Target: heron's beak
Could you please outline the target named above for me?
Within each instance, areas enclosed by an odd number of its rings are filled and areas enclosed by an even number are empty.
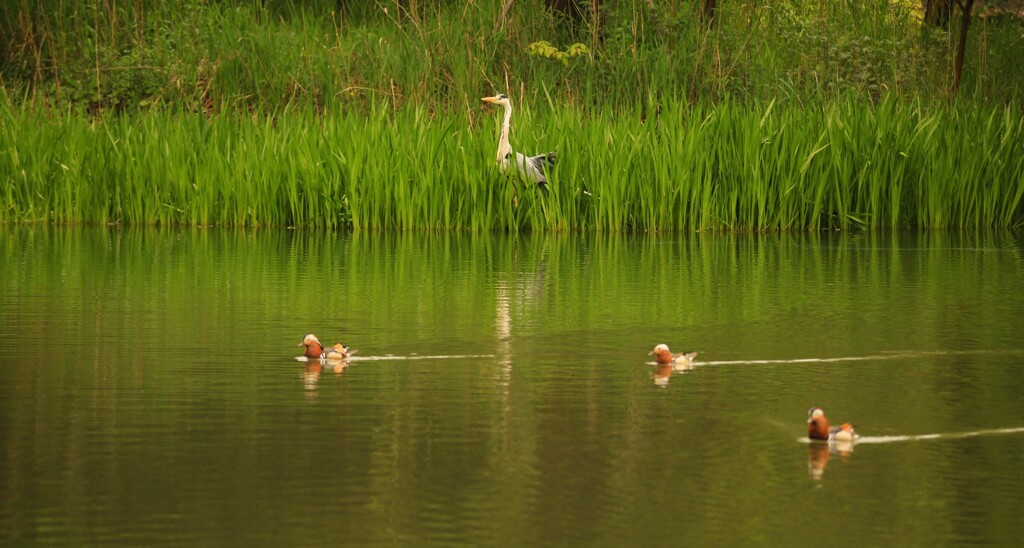
[[[496,97],[485,97],[481,99],[482,101],[490,103],[494,103],[498,102],[498,98]]]

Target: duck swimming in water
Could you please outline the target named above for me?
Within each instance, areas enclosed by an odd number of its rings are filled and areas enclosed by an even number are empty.
[[[834,442],[852,442],[857,440],[860,436],[855,431],[851,424],[845,423],[839,426],[830,428],[829,423],[822,409],[818,407],[813,407],[808,410],[808,437],[812,440],[818,440]]]
[[[674,366],[678,369],[691,367],[694,359],[698,354],[697,352],[688,352],[673,355],[666,344],[658,344],[648,355],[656,355],[656,362],[659,364],[670,364]]]
[[[331,347],[324,347],[314,334],[310,333],[304,336],[303,341],[297,346],[305,346],[304,357],[311,359],[334,360],[345,360],[355,352],[339,343]]]

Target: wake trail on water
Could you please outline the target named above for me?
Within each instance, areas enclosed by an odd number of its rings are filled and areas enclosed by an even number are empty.
[[[856,444],[874,443],[874,444],[937,439],[956,439],[990,435],[1020,433],[1024,432],[1024,427],[1017,427],[1013,428],[1008,428],[981,430],[957,433],[944,433],[916,435],[874,436],[863,436],[857,440]]]
[[[345,363],[369,361],[399,361],[422,360],[466,359],[494,358],[496,355],[486,354],[481,355],[436,355],[422,356],[418,355],[400,356],[393,355],[373,356],[350,356],[343,360],[322,360],[318,358],[310,359],[304,356],[295,357],[295,361],[305,362],[336,363]]]
[[[394,355],[372,356],[350,356],[347,361],[351,362],[358,361],[391,361],[426,360],[463,359],[495,358],[494,354],[481,354],[479,355],[429,355],[423,356],[419,355],[399,356]]]
[[[831,363],[840,362],[909,359],[922,357],[945,356],[979,355],[990,354],[994,355],[1013,354],[1024,354],[1024,350],[1018,349],[1003,350],[950,351],[901,351],[865,356],[853,356],[826,358],[809,358],[762,360],[701,361],[694,364],[696,366],[719,365],[767,364]]]
[[[862,436],[857,439],[855,445],[868,444],[878,444],[911,441],[942,439],[957,439],[991,435],[1020,433],[1024,433],[1024,427],[992,429],[955,433],[939,433],[933,434],[911,435],[869,436]],[[804,443],[811,443],[816,441],[803,436],[797,440]]]

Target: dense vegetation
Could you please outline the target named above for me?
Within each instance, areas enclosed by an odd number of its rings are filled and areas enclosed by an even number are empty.
[[[1024,121],[1012,107],[931,112],[899,101],[887,101],[870,109],[854,101],[810,109],[738,106],[690,107],[680,103],[666,105],[657,119],[645,122],[610,111],[584,114],[576,108],[547,115],[542,122],[520,112],[532,136],[519,141],[562,152],[546,192],[512,179],[509,185],[493,164],[494,125],[469,130],[466,117],[455,114],[434,122],[425,108],[405,108],[393,113],[320,115],[307,108],[272,117],[199,116],[157,112],[141,117],[115,117],[96,125],[83,117],[51,122],[43,114],[7,111],[0,136],[0,171],[7,173],[0,218],[14,220],[82,221],[155,224],[300,225],[392,229],[594,229],[609,230],[849,228],[863,226],[1013,226],[1021,223],[1024,163]]]
[[[17,0],[0,5],[0,73],[8,100],[91,110],[143,110],[169,104],[200,112],[251,109],[267,112],[299,103],[327,110],[382,103],[397,109],[411,102],[442,110],[476,110],[475,97],[502,90],[518,99],[535,104],[549,94],[561,108],[571,105],[643,108],[666,98],[684,98],[692,102],[780,97],[804,102],[825,100],[854,93],[868,100],[887,94],[933,101],[948,98],[956,47],[956,29],[921,26],[918,2],[879,0],[758,2],[753,0],[719,1],[713,26],[706,27],[693,0],[624,0],[599,2],[598,16],[575,20],[546,9],[543,0],[492,1],[470,0],[264,0],[250,3],[230,0],[157,0],[70,2]],[[996,103],[1019,99],[1024,88],[1024,31],[1018,19],[976,17],[970,35],[962,94],[974,101]],[[576,42],[586,47],[575,56],[561,56]]]
[[[1024,223],[1024,129],[1022,123],[1024,28],[1016,18],[974,17],[959,94],[951,94],[956,19],[946,28],[921,25],[916,1],[719,2],[712,23],[701,17],[698,2],[631,0],[595,2],[583,18],[548,10],[541,0],[511,2],[384,0],[360,2],[266,0],[254,3],[200,0],[71,3],[18,1],[0,5],[0,85],[0,221],[24,221],[323,226],[386,229],[556,230],[789,229],[909,226],[1016,226]],[[492,165],[499,114],[481,109],[479,96],[508,91],[517,107],[512,144],[528,152],[560,151],[549,191],[507,184]]]

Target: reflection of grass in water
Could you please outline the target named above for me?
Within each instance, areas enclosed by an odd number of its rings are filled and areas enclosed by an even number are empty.
[[[94,123],[75,117],[55,119],[6,106],[0,113],[0,173],[8,174],[0,200],[0,220],[176,225],[299,226],[377,230],[570,231],[764,230],[910,226],[921,227],[1018,226],[1024,223],[1024,120],[1013,107],[930,112],[906,103],[885,102],[876,107],[850,102],[815,111],[774,107],[690,107],[672,103],[642,125],[633,116],[573,110],[549,112],[543,122],[521,112],[512,141],[527,151],[558,150],[548,192],[498,174],[493,159],[498,117],[473,126],[458,115],[438,119],[415,107],[398,111],[324,116],[308,110],[252,117],[158,113],[107,119]]]

